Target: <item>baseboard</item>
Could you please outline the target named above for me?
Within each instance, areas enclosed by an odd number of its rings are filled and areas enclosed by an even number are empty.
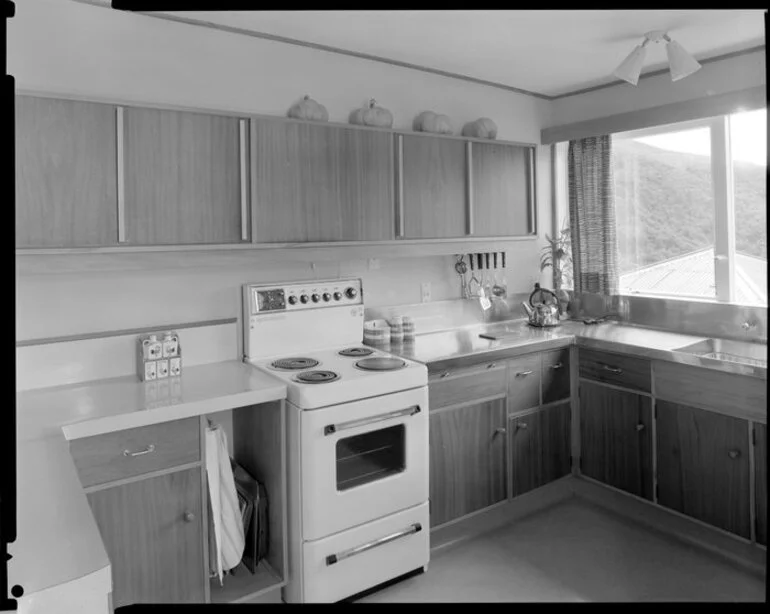
[[[722,558],[748,572],[764,578],[766,573],[766,549],[747,542],[739,538],[641,498],[618,490],[583,476],[571,478],[568,485],[576,496],[588,502],[593,503],[628,520],[632,520],[648,529],[659,532],[687,544],[707,551]]]
[[[574,496],[570,483],[574,478],[569,475],[534,490],[519,496],[511,500],[505,501],[432,529],[430,537],[431,547],[431,555],[436,554],[444,549],[505,525],[511,522],[547,508]]]

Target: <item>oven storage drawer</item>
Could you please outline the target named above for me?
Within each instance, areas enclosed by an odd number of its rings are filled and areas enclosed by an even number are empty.
[[[429,517],[428,502],[323,539],[303,543],[302,566],[305,602],[331,602],[338,601],[423,566],[429,562]]]
[[[77,439],[70,442],[70,451],[83,487],[93,486],[185,464],[200,460],[200,423],[197,417],[184,419]]]

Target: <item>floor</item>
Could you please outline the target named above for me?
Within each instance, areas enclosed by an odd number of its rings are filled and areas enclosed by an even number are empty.
[[[581,500],[574,498],[492,532],[442,550],[432,556],[428,572],[410,578],[362,598],[358,602],[560,602],[713,601],[764,601],[766,597],[765,581],[734,567],[710,554],[669,539],[665,536],[639,527],[621,517]]]

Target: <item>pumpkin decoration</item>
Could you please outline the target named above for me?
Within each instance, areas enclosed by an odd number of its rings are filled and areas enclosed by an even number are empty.
[[[413,126],[414,130],[418,131],[442,134],[453,134],[453,129],[451,121],[448,116],[429,111],[423,111],[415,118]]]
[[[495,139],[497,134],[497,127],[493,120],[483,117],[472,122],[466,123],[462,130],[462,135],[472,137],[490,139]]]
[[[376,105],[376,102],[373,98],[363,107],[355,110],[350,114],[349,123],[362,125],[391,128],[393,124],[393,116],[391,112],[384,108]]]
[[[328,113],[326,108],[316,101],[305,95],[302,99],[293,105],[288,112],[288,116],[292,118],[314,121],[328,121]]]

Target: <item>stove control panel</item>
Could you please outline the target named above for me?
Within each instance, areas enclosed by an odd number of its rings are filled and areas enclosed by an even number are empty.
[[[321,309],[352,305],[363,305],[363,297],[361,279],[317,280],[279,286],[257,285],[244,285],[244,297],[251,315],[281,312],[289,312],[312,309]]]

